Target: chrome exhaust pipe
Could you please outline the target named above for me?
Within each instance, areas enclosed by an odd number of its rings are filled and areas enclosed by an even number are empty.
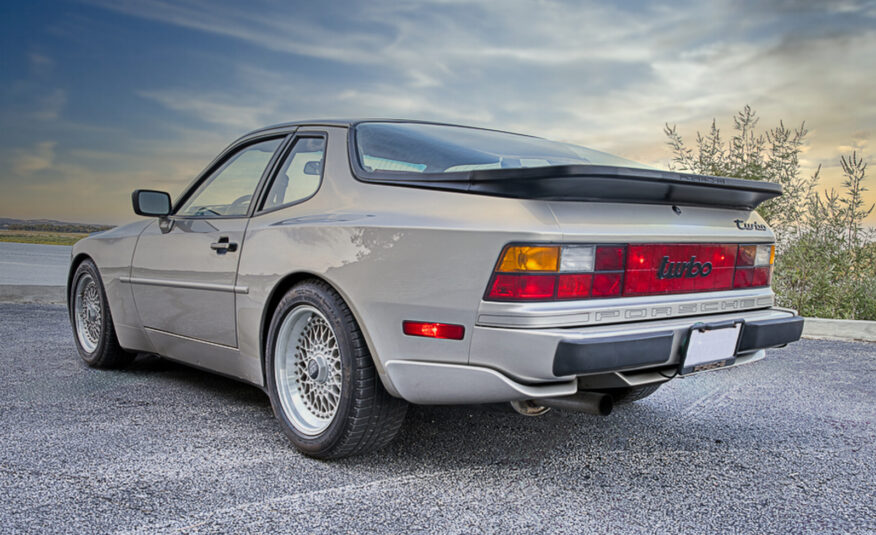
[[[564,410],[568,410],[603,416],[608,416],[611,412],[613,408],[613,400],[611,396],[607,394],[594,392],[581,391],[573,395],[556,398],[546,398],[534,400],[541,406]]]

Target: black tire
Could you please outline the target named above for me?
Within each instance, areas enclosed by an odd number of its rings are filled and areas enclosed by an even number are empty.
[[[276,306],[270,326],[266,346],[266,381],[273,410],[285,434],[301,452],[316,458],[329,459],[361,454],[381,448],[394,439],[401,427],[407,408],[407,402],[392,396],[383,387],[359,326],[345,302],[329,285],[321,281],[306,281],[291,288]],[[319,311],[331,327],[336,340],[341,363],[341,389],[336,411],[327,427],[317,434],[307,434],[296,428],[281,402],[275,372],[277,339],[284,320],[294,309],[307,305]]]
[[[632,387],[612,389],[606,392],[612,396],[614,404],[619,405],[631,403],[645,398],[651,395],[658,390],[663,383],[656,383]]]
[[[127,352],[120,346],[116,333],[105,291],[97,266],[89,258],[80,263],[74,273],[68,292],[68,308],[76,346],[81,357],[88,366],[96,368],[120,368],[128,365],[135,358],[135,354]],[[79,282],[84,277],[90,277],[95,284],[101,309],[100,332],[97,338],[95,347],[90,350],[80,341],[75,310],[76,297],[75,293]]]

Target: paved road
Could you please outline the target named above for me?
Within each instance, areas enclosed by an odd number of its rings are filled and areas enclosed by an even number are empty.
[[[267,398],[257,389],[155,358],[140,358],[130,370],[111,372],[87,369],[77,358],[62,307],[0,304],[0,532],[157,532],[430,533],[737,533],[876,532],[876,345],[809,340],[773,353],[761,363],[673,382],[645,401],[618,410],[609,418],[554,412],[540,418],[526,418],[492,407],[412,407],[400,438],[378,454],[328,463],[304,458],[288,446],[273,418]]]
[[[0,285],[29,285],[52,286],[65,286],[72,247],[66,246],[0,242]]]

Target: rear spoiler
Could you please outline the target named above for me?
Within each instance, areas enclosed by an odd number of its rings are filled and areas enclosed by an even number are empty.
[[[701,206],[753,210],[760,204],[782,194],[782,186],[776,183],[657,170],[599,165],[568,165],[547,167],[479,170],[464,172],[423,174],[387,171],[372,173],[360,171],[359,178],[369,182],[515,198],[540,200],[635,203]]]

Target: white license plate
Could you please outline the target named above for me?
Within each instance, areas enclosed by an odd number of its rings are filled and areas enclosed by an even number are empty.
[[[734,363],[737,344],[742,325],[742,322],[716,328],[701,325],[692,327],[689,335],[685,353],[678,373],[682,375],[724,367]]]

